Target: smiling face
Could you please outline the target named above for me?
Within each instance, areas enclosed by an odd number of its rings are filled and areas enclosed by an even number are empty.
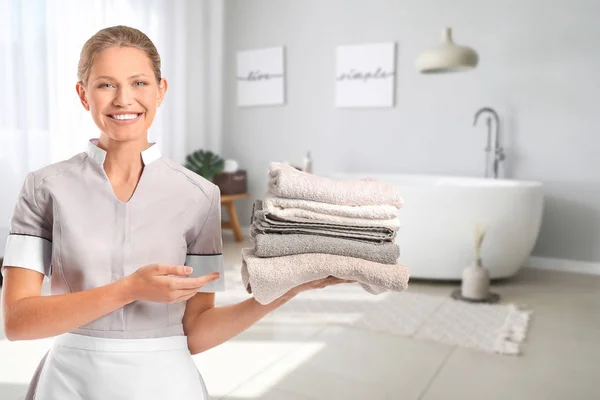
[[[167,88],[167,82],[163,78],[158,83],[152,67],[151,60],[144,51],[131,47],[113,47],[103,51],[96,56],[91,67],[89,76],[85,86],[81,81],[77,85],[77,91],[84,108],[90,112],[95,123],[103,133],[113,140],[122,141],[134,140],[145,136],[154,119],[156,112],[162,101]]]

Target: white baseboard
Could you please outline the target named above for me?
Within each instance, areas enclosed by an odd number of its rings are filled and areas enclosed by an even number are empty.
[[[600,275],[600,263],[563,259],[531,256],[525,266],[526,268],[532,268],[567,272],[586,273],[584,274]]]

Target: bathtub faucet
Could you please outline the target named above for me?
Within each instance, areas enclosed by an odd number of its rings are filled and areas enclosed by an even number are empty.
[[[485,113],[489,113],[493,116],[495,124],[495,133],[493,153],[494,154],[493,167],[493,175],[494,179],[498,178],[499,165],[505,158],[504,150],[500,145],[500,124],[498,115],[495,110],[489,107],[482,107],[475,114],[473,126],[476,126],[479,116]],[[492,117],[488,116],[487,119],[487,144],[485,150],[486,154],[485,177],[489,178],[490,157],[492,138]]]

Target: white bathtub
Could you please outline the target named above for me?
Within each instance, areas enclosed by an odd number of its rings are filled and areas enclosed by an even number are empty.
[[[405,203],[399,214],[401,226],[396,239],[401,251],[399,262],[409,267],[412,278],[451,280],[460,279],[464,268],[474,261],[474,235],[476,224],[481,223],[487,227],[481,252],[483,264],[489,269],[492,278],[503,278],[512,276],[525,264],[537,240],[543,212],[543,192],[541,183],[530,181],[498,180],[479,178],[418,175],[378,174],[351,174],[335,173],[332,177],[342,179],[357,179],[371,177],[396,184],[400,187]]]

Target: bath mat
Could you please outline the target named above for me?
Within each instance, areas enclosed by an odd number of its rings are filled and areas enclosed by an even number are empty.
[[[462,302],[448,297],[406,292],[404,293],[385,293],[386,298],[375,304],[357,321],[352,325],[366,329],[413,337],[417,339],[430,340],[454,346],[470,348],[499,354],[516,355],[521,354],[521,345],[525,338],[532,312],[531,310],[522,309],[513,304],[478,304]]]
[[[353,284],[331,286],[321,290],[313,290],[302,293],[292,300],[265,317],[262,321],[269,323],[296,324],[300,325],[333,324],[348,326],[360,329],[409,337],[420,340],[429,340],[453,346],[469,348],[496,354],[517,355],[522,354],[522,346],[528,329],[532,311],[512,304],[486,304],[468,303],[452,299],[449,295],[443,296],[411,292],[409,283],[409,290],[402,292],[388,292],[377,295],[370,294]],[[238,302],[248,298],[238,273],[231,272],[226,275],[226,291],[215,296],[217,305]]]

